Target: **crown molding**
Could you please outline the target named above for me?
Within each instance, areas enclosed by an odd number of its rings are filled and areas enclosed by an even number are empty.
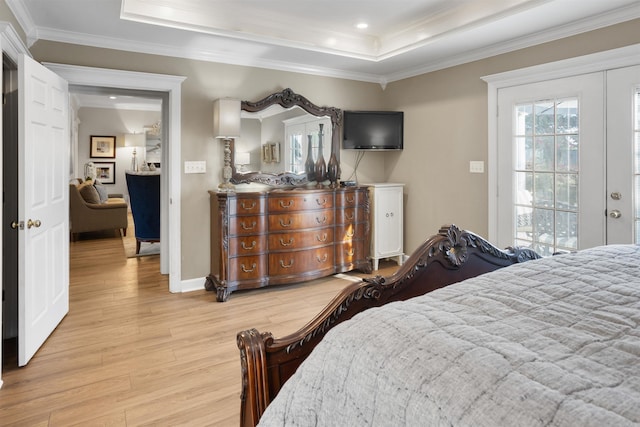
[[[31,54],[26,46],[21,39],[13,26],[7,22],[0,22],[1,47],[3,52],[7,54],[12,60],[17,62],[18,55],[23,54],[31,57]]]
[[[156,43],[137,43],[129,39],[97,36],[81,33],[57,30],[49,28],[36,28],[20,0],[5,0],[27,35],[30,47],[36,39],[43,40],[149,54],[260,68],[374,83],[378,83],[384,88],[388,83],[502,54],[568,37],[635,19],[640,18],[640,3],[631,5],[549,30],[511,40],[445,58],[435,58],[424,65],[405,69],[398,72],[386,74],[355,72],[326,67],[296,63],[292,61],[270,60],[251,55],[246,55],[219,50],[193,49],[172,46]],[[380,58],[373,62],[381,62]]]
[[[26,36],[28,46],[31,47],[38,39],[38,30],[32,18],[23,1],[19,0],[5,0],[5,2],[15,17]]]

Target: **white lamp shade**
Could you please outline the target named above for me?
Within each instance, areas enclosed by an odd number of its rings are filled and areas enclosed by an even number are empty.
[[[241,121],[240,110],[241,110],[240,101],[235,99],[223,98],[214,101],[213,126],[214,138],[236,138],[240,136],[240,125]]]
[[[250,153],[248,152],[239,152],[235,153],[235,164],[240,165],[246,165],[250,164]]]
[[[145,146],[146,142],[146,137],[144,133],[140,133],[138,134],[125,134],[124,138],[125,140],[125,146],[130,147],[141,147]]]

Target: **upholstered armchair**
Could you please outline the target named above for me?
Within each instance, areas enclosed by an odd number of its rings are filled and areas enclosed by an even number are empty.
[[[136,246],[136,254],[139,254],[140,248],[142,242],[160,242],[160,172],[133,172],[127,171],[126,178],[135,230]]]

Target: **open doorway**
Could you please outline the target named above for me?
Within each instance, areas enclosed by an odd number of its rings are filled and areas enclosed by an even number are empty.
[[[174,293],[183,291],[181,276],[181,232],[181,204],[180,197],[181,179],[180,172],[181,100],[181,86],[186,77],[179,76],[155,74],[50,63],[43,63],[46,67],[68,81],[70,87],[102,87],[112,89],[116,88],[149,91],[164,95],[162,112],[163,138],[165,142],[162,147],[161,209],[162,213],[161,232],[161,272],[169,275],[169,291]]]
[[[167,98],[166,92],[71,85],[69,89],[71,102],[72,131],[71,179],[85,180],[90,176],[104,193],[114,194],[122,197],[129,205],[129,230],[122,238],[127,258],[161,253],[159,191],[159,185],[164,163],[162,146],[165,142],[166,122],[162,120]],[[114,138],[115,145],[110,152],[96,152],[93,140]],[[144,193],[131,198],[131,182],[154,183],[146,188]],[[80,238],[97,238],[114,230],[108,230],[104,233],[86,233]],[[137,146],[128,146],[132,140]]]

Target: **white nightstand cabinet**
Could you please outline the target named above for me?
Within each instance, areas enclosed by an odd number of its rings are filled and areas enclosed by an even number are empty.
[[[403,248],[403,188],[404,184],[391,183],[364,184],[369,187],[371,206],[372,234],[371,243],[371,256],[373,264],[373,270],[378,270],[379,259],[395,258],[398,265],[402,265],[404,253]]]

